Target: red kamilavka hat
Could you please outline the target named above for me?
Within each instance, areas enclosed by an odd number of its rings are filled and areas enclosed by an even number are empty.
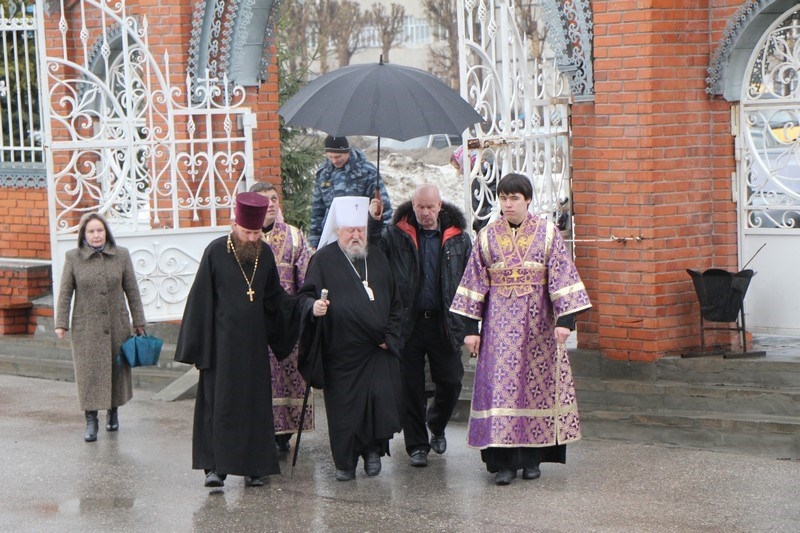
[[[249,230],[261,230],[267,210],[269,206],[269,200],[265,197],[257,193],[251,192],[243,192],[236,195],[235,212],[235,221],[237,225]]]

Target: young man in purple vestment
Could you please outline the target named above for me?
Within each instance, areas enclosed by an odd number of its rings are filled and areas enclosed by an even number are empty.
[[[468,446],[481,450],[482,459],[498,485],[509,485],[521,468],[523,480],[540,478],[540,462],[566,463],[566,444],[580,439],[580,425],[570,364],[564,344],[574,327],[576,314],[591,307],[588,295],[557,227],[553,223],[528,212],[533,192],[529,178],[519,174],[508,174],[500,180],[497,190],[503,216],[480,231],[450,310],[468,318],[465,346],[478,357],[468,431]]]
[[[272,183],[257,182],[249,190],[268,198],[269,204],[262,227],[263,240],[272,250],[280,279],[280,284],[288,294],[294,295],[303,283],[309,259],[307,242],[301,231],[294,226],[285,223],[281,214],[279,197],[275,187]],[[291,437],[298,429],[305,389],[305,382],[297,369],[297,347],[287,358],[280,362],[270,350],[269,354],[271,369],[272,402],[276,445],[280,453],[289,451]],[[313,396],[311,396],[306,411],[303,427],[304,432],[314,430]]]

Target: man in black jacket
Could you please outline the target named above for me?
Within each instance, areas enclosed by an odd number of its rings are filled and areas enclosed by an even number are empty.
[[[446,451],[445,429],[458,400],[464,371],[460,352],[464,331],[463,317],[448,310],[459,284],[471,251],[471,240],[465,229],[465,217],[456,206],[441,201],[439,189],[435,185],[423,184],[416,189],[411,200],[399,206],[395,211],[391,225],[385,231],[380,244],[390,263],[401,298],[403,317],[400,342],[402,358],[405,409],[403,423],[406,451],[411,456],[411,466],[425,467],[430,449],[441,455]],[[436,387],[433,400],[429,408],[425,394],[425,359],[427,355],[432,379]],[[432,432],[429,442],[428,429]]]

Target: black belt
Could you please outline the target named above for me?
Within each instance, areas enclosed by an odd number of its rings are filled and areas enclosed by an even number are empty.
[[[430,319],[439,317],[438,316],[438,311],[432,310],[430,311],[420,311],[418,314],[419,318]]]

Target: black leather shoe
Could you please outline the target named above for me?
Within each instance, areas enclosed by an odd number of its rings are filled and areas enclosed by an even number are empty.
[[[425,449],[419,449],[413,450],[410,456],[410,462],[411,466],[418,467],[423,467],[427,466],[427,456],[428,454]]]
[[[509,485],[516,476],[516,471],[505,469],[501,469],[496,473],[495,477],[495,481],[496,485],[502,486]]]
[[[278,452],[286,452],[290,451],[290,441],[292,434],[282,434],[276,435],[275,439]]]
[[[86,427],[84,438],[85,442],[93,442],[97,440],[98,426],[99,426],[98,417],[98,411],[85,411]]]
[[[119,430],[118,413],[118,409],[115,407],[107,411],[106,426],[106,430],[111,432]]]
[[[540,468],[537,466],[529,468],[524,468],[522,471],[522,479],[527,480],[532,480],[540,478],[541,474]]]
[[[355,468],[347,470],[340,469],[336,469],[335,476],[336,481],[349,481],[355,479]]]
[[[440,455],[445,453],[447,446],[447,442],[444,433],[440,435],[432,435],[430,441],[430,445],[432,450],[436,453]]]
[[[244,476],[244,483],[246,487],[259,487],[264,485],[265,481],[264,477],[260,476]]]
[[[207,487],[220,487],[224,486],[224,482],[223,478],[213,471],[209,471],[206,475],[204,486]]]
[[[381,469],[381,461],[379,453],[375,451],[367,452],[367,453],[364,459],[364,469],[365,473],[369,476],[376,476],[380,473]]]

